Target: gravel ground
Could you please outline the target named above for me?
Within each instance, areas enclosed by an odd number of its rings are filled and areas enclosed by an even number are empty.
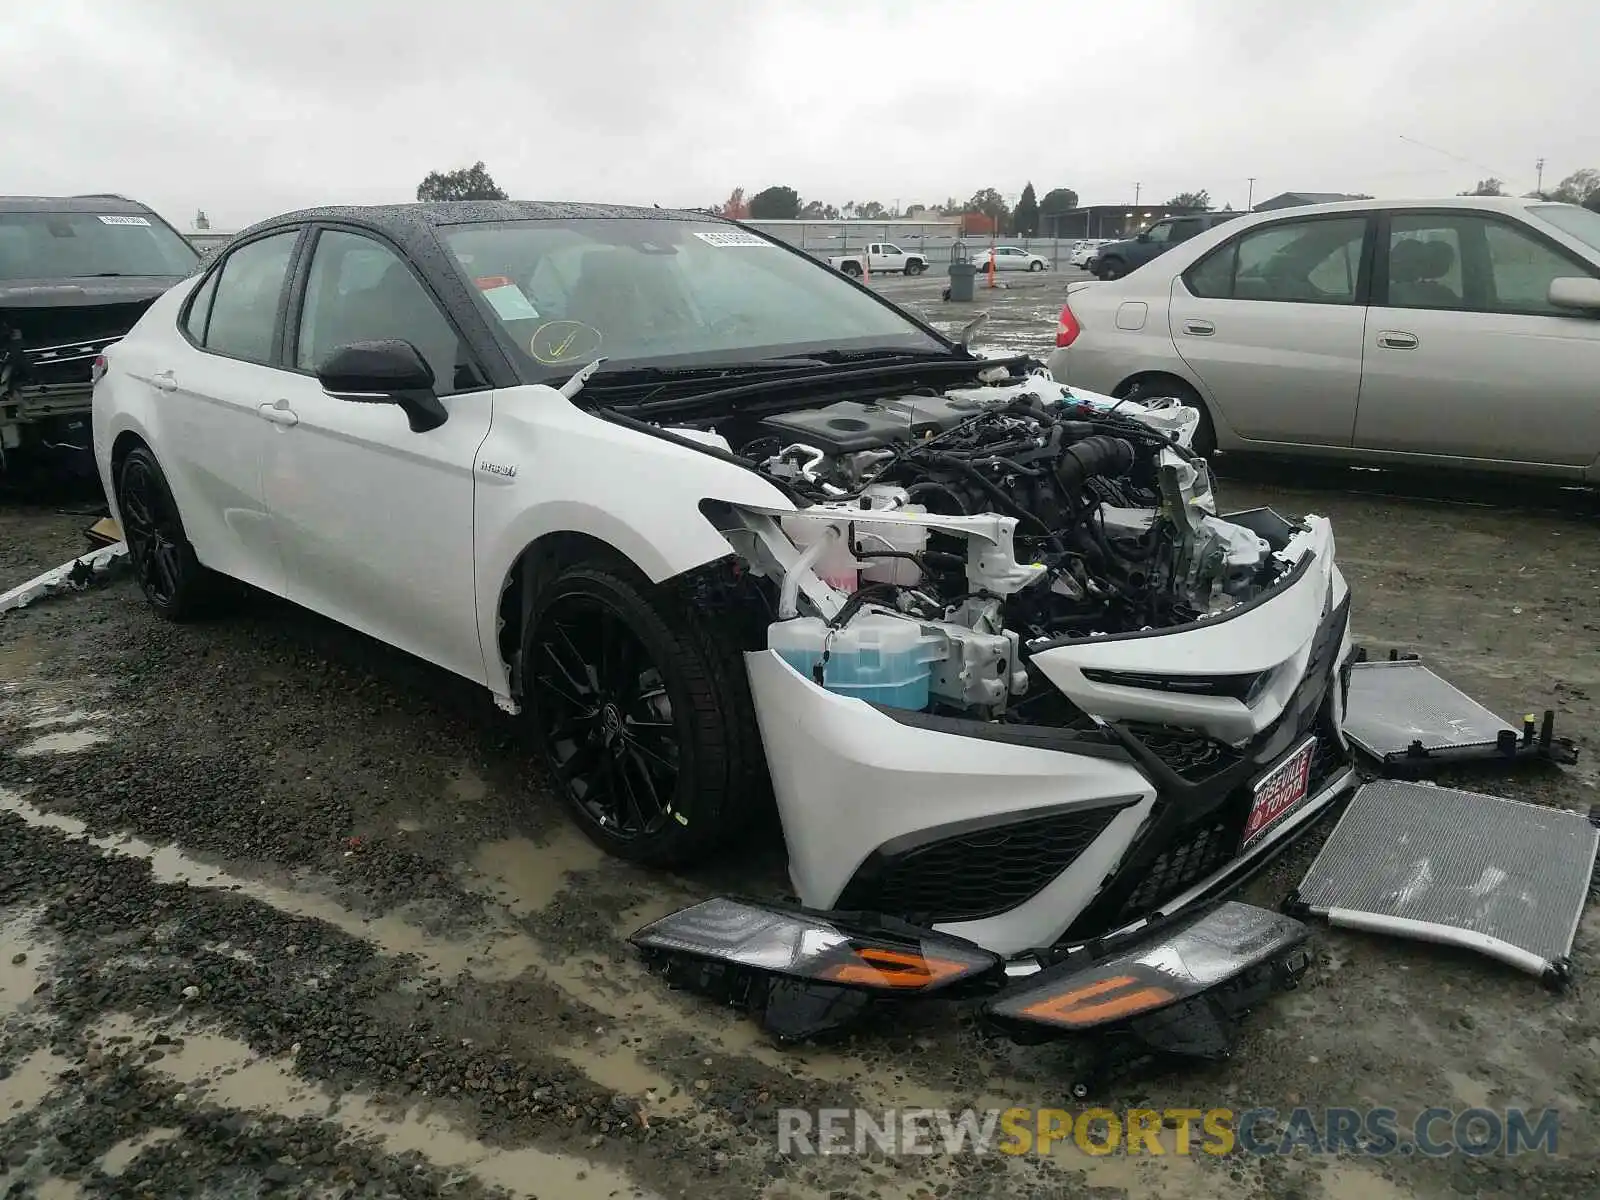
[[[126,579],[0,617],[0,1197],[453,1196],[789,1198],[1237,1196],[1241,1200],[1595,1196],[1600,1190],[1596,1139],[1584,1116],[1600,1105],[1600,994],[1581,971],[1600,952],[1600,922],[1591,912],[1579,930],[1577,984],[1562,996],[1487,961],[1418,944],[1317,929],[1317,964],[1301,989],[1252,1015],[1231,1064],[1130,1074],[1095,1099],[1113,1108],[1330,1105],[1554,1107],[1562,1111],[1560,1156],[1357,1159],[1087,1156],[1069,1145],[1049,1157],[779,1158],[773,1149],[778,1108],[1062,1105],[1073,1064],[1065,1051],[1006,1045],[944,1007],[909,1011],[830,1048],[776,1049],[737,1015],[664,988],[641,972],[622,939],[642,922],[718,888],[780,892],[782,861],[770,841],[703,875],[672,878],[603,859],[567,825],[522,749],[517,726],[470,686],[305,612],[261,597],[217,622],[177,629],[155,620]],[[1459,686],[1507,716],[1550,707],[1582,747],[1579,767],[1452,778],[1481,790],[1586,809],[1600,779],[1600,552],[1592,497],[1556,490],[1389,478],[1371,473],[1233,469],[1225,500],[1332,517],[1363,643],[1417,651]],[[88,516],[0,507],[0,591],[83,549]],[[1055,277],[992,302],[1001,331],[1054,307]],[[1252,886],[1249,898],[1275,904],[1309,865],[1315,837]],[[939,301],[936,280],[886,282],[946,325],[964,320]]]

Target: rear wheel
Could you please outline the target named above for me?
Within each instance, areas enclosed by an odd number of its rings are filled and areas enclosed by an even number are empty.
[[[862,267],[859,263],[853,262],[848,262],[843,265],[841,269],[844,274],[855,277],[860,277],[863,273]]]
[[[1105,259],[1099,266],[1096,273],[1102,281],[1111,281],[1121,278],[1126,272],[1125,266],[1121,260],[1117,258]]]
[[[1144,403],[1161,398],[1170,397],[1199,411],[1200,419],[1191,442],[1191,448],[1198,456],[1209,456],[1216,451],[1216,441],[1213,423],[1205,404],[1197,392],[1184,381],[1167,377],[1155,379],[1136,380],[1118,388],[1114,394],[1119,400],[1124,398]]]
[[[153,610],[166,620],[185,621],[211,613],[223,598],[229,581],[201,565],[187,536],[169,486],[153,454],[141,445],[129,451],[115,477],[121,527],[136,580]]]
[[[702,615],[608,562],[566,568],[540,588],[523,637],[524,691],[534,732],[556,788],[584,833],[608,853],[656,866],[688,863],[742,830],[758,804],[763,758],[741,659],[713,631]]]

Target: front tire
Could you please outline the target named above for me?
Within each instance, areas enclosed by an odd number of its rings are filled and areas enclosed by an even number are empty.
[[[1029,268],[1029,272],[1041,272],[1045,269],[1045,265],[1041,262],[1035,261],[1030,263]]]
[[[920,275],[925,269],[925,264],[918,262],[908,262],[905,268],[905,274],[909,277],[914,277]]]
[[[1120,259],[1112,258],[1106,260],[1099,265],[1096,273],[1102,281],[1111,281],[1122,278],[1126,273],[1124,265]]]
[[[142,445],[131,450],[121,464],[115,481],[121,526],[134,575],[151,608],[162,618],[177,623],[212,614],[223,599],[229,581],[202,565],[186,535],[178,508],[161,468],[152,453]]]
[[[582,831],[608,854],[657,867],[682,865],[702,857],[744,829],[762,793],[765,768],[742,660],[700,611],[620,567],[603,561],[566,568],[539,589],[523,635],[523,689],[535,737],[558,792]]]

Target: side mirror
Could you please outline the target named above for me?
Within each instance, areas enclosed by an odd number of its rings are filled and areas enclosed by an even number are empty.
[[[435,378],[430,366],[412,344],[402,340],[383,340],[347,344],[334,350],[317,370],[317,377],[326,393],[356,403],[393,403],[406,412],[413,432],[425,432],[444,424],[449,414],[434,392]]]
[[[1548,292],[1548,301],[1552,306],[1600,314],[1600,279],[1589,277],[1562,277],[1551,281]]]

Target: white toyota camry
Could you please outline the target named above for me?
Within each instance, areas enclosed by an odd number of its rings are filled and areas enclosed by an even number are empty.
[[[148,603],[174,621],[213,610],[242,580],[480,683],[541,748],[574,818],[603,848],[645,863],[682,863],[725,843],[763,803],[777,802],[796,893],[808,907],[877,911],[1008,954],[1116,930],[1221,893],[1307,826],[1352,778],[1342,725],[1349,599],[1326,519],[1217,511],[1206,463],[1190,450],[1197,412],[1073,392],[1029,358],[983,359],[852,280],[753,230],[699,213],[499,202],[311,210],[276,217],[239,235],[161,300],[97,363],[93,424],[98,465]]]

